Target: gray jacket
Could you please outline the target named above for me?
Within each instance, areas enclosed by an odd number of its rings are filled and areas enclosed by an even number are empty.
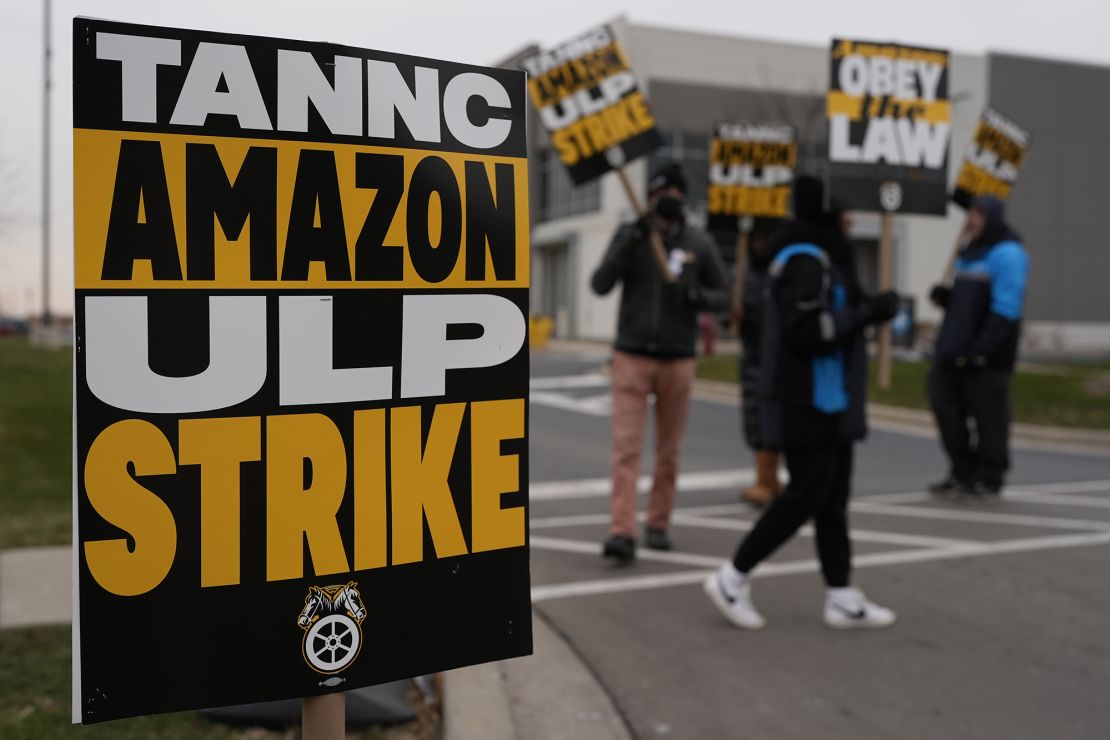
[[[728,309],[730,297],[727,275],[716,245],[704,231],[688,225],[679,225],[663,238],[668,255],[678,248],[689,254],[677,282],[668,284],[664,281],[656,264],[647,235],[647,222],[643,219],[620,227],[614,236],[604,257],[592,276],[591,287],[599,295],[606,295],[619,280],[623,284],[615,348],[622,351],[665,358],[690,357],[695,355],[697,314],[702,311],[721,312]]]

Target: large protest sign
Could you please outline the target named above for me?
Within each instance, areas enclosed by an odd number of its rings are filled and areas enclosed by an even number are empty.
[[[528,88],[543,125],[550,135],[554,150],[575,184],[589,182],[635,158],[651,153],[662,143],[654,118],[633,71],[611,28],[607,25],[595,28],[553,49],[523,60],[522,66],[529,74]]]
[[[527,548],[528,230],[524,74],[340,46],[75,19],[74,24],[74,132],[76,323],[75,576],[75,720],[90,722],[163,711],[322,694],[531,652],[529,561]]]
[[[988,106],[983,112],[972,141],[965,154],[952,197],[953,201],[966,208],[974,197],[981,195],[994,195],[1004,200],[1008,198],[1017,179],[1030,145],[1031,138],[1029,132],[1012,120]]]
[[[947,51],[883,43],[836,39],[832,42],[829,86],[827,101],[831,193],[845,209],[943,215],[947,205],[947,166],[951,124],[949,93],[949,56]]]
[[[708,227],[714,231],[737,232],[740,217],[787,218],[790,208],[790,193],[797,157],[797,147],[794,129],[788,125],[755,123],[721,123],[716,125],[710,149],[707,200]]]

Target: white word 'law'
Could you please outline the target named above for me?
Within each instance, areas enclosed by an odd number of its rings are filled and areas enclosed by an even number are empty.
[[[829,118],[830,159],[835,162],[865,163],[872,164],[883,162],[887,164],[935,169],[943,167],[945,160],[950,131],[950,123],[930,123],[922,119],[912,120],[905,118],[883,117],[870,119],[861,144],[853,144],[850,140],[850,118],[846,115],[836,115]]]

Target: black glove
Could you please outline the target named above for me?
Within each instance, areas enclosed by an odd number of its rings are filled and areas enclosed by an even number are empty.
[[[900,297],[895,291],[888,291],[876,296],[870,297],[867,301],[868,312],[871,320],[870,323],[883,323],[889,321],[897,315],[900,305]]]
[[[952,290],[950,287],[940,284],[936,284],[931,290],[930,295],[930,299],[937,307],[946,308],[951,295]]]

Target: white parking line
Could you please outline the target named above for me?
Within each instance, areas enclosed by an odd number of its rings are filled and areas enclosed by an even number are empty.
[[[971,540],[885,532],[853,528],[851,530],[851,538],[856,541],[896,545],[906,547],[944,547],[958,549],[978,545],[978,541]],[[693,516],[682,514],[675,514],[674,523],[690,526],[739,532],[747,531],[753,526],[754,522],[749,521]],[[815,536],[814,526],[807,525],[798,530],[800,535],[810,537]]]
[[[852,528],[851,533],[852,539],[856,541],[895,545],[905,547],[936,547],[961,548],[978,544],[976,540],[936,537],[920,535],[884,532]],[[715,518],[710,516],[698,516],[685,513],[689,509],[676,509],[671,522],[678,526],[740,532],[748,531],[754,524],[752,520]],[[532,530],[607,524],[609,520],[608,513],[533,518],[529,524]],[[798,531],[801,536],[814,537],[816,532],[812,526],[805,526]],[[599,547],[594,544],[589,544],[583,552],[595,553]],[[571,542],[563,539],[540,538],[545,542]],[[641,522],[645,518],[642,513],[637,516]],[[534,537],[530,540],[534,543],[538,539]],[[549,547],[545,549],[559,549],[556,547]],[[579,550],[566,549],[573,552]]]
[[[531,391],[529,397],[530,402],[541,405],[596,417],[605,417],[611,415],[611,400],[608,394],[583,398],[547,391]]]
[[[1058,517],[1045,517],[986,511],[975,511],[964,509],[934,508],[868,502],[864,500],[851,502],[851,510],[861,513],[888,516],[996,524],[1052,529],[1110,531],[1110,522]]]
[[[1089,506],[1093,508],[1106,508],[1107,504],[1082,498],[1068,497],[1063,494],[1106,493],[1110,499],[1110,479],[1059,483],[1031,484],[1009,487],[1005,490],[1002,500],[1018,500],[1041,504],[1058,504],[1062,506]],[[539,482],[530,484],[530,499],[536,501],[555,499],[600,497],[609,496],[612,481],[608,477]],[[755,477],[752,468],[729,469],[683,473],[678,476],[677,485],[679,491],[729,490],[750,484]],[[924,503],[935,499],[925,490],[863,495],[853,498],[853,504],[872,503]],[[644,475],[638,479],[638,490],[642,493],[650,490],[651,475]]]
[[[911,550],[860,555],[853,558],[853,568],[861,568],[936,561],[990,555],[1007,554],[1110,544],[1110,530],[1105,532],[1039,537],[979,544],[970,547]],[[700,582],[712,570],[699,570],[674,573],[599,579],[538,586],[532,589],[532,602],[579,596],[610,594],[694,584]],[[812,559],[773,563],[765,563],[752,573],[754,577],[763,578],[801,573],[817,572],[819,564]]]
[[[530,387],[531,391],[544,390],[557,390],[604,387],[610,387],[610,380],[607,376],[599,374],[586,374],[584,375],[562,376],[535,378],[530,379]]]
[[[533,501],[574,498],[607,497],[611,489],[611,479],[607,478],[599,478],[533,483],[529,485],[529,498]],[[679,491],[725,490],[749,484],[755,479],[752,469],[748,468],[726,470],[682,473],[677,477],[677,487]],[[638,480],[638,490],[642,493],[650,490],[652,479],[650,475],[642,475]]]
[[[715,567],[724,561],[721,557],[708,556],[689,553],[656,551],[640,548],[637,553],[637,558],[641,560],[662,562],[671,564],[690,565],[705,567]],[[531,536],[529,540],[530,547],[542,549],[599,556],[601,549],[600,543],[538,536]]]
[[[1041,494],[1030,492],[1014,492],[1013,497],[1016,502],[1027,503],[1066,506],[1082,508],[1103,509],[1110,509],[1110,499],[1086,496],[1059,494]]]
[[[1057,494],[1090,492],[1103,493],[1110,493],[1110,478],[1101,480],[1064,482],[1058,483],[1020,485],[1012,488],[1007,488],[1007,493],[1022,494],[1028,492],[1042,494]]]

